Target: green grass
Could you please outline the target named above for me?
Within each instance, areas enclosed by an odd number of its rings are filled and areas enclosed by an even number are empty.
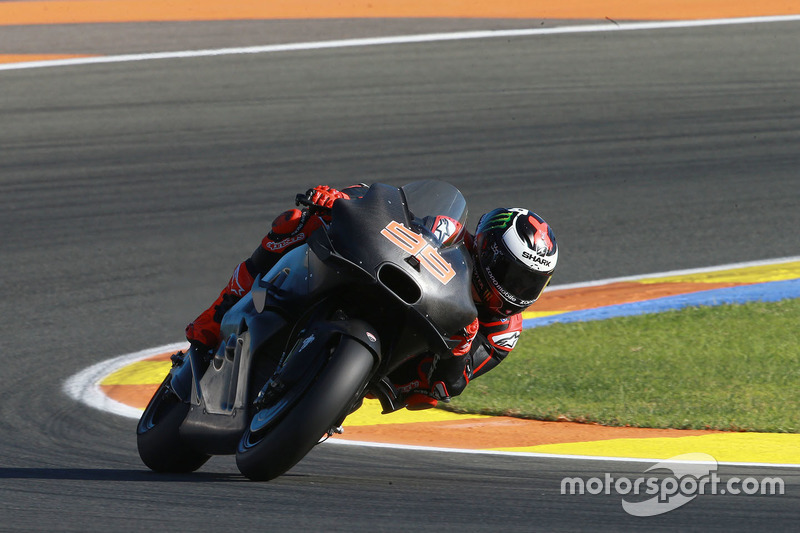
[[[462,395],[454,399],[447,408],[457,411],[547,420],[569,420],[615,426],[777,432],[800,432],[800,298],[781,302],[694,308],[671,312],[582,323],[560,324],[525,330],[515,351],[495,370],[473,381]]]

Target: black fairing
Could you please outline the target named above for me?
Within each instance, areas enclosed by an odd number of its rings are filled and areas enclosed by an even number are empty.
[[[472,321],[476,315],[476,309],[472,300],[469,284],[471,279],[472,261],[463,243],[441,248],[431,233],[420,223],[423,217],[443,213],[431,212],[413,213],[414,205],[409,206],[403,190],[376,183],[363,198],[334,203],[333,220],[328,233],[334,249],[338,254],[361,267],[376,279],[380,280],[379,270],[389,263],[404,273],[420,287],[420,299],[412,303],[407,302],[409,311],[414,311],[429,322],[443,337],[448,338]],[[450,266],[456,274],[445,284],[424,268],[420,268],[408,252],[392,243],[380,231],[393,221],[400,222],[427,241]],[[447,195],[442,201],[444,212],[452,207],[453,199]],[[434,207],[436,197],[427,197],[429,209]],[[451,188],[451,195],[464,199],[455,188]]]
[[[466,222],[466,203],[457,188],[443,182],[416,182],[402,189],[375,183],[363,197],[334,203],[330,225],[315,232],[306,244],[286,253],[267,275],[257,278],[250,292],[225,314],[221,327],[222,338],[240,343],[226,353],[224,342],[218,351],[218,364],[192,388],[192,408],[181,433],[196,446],[211,453],[230,453],[230,443],[251,413],[253,394],[265,383],[281,358],[299,339],[318,340],[323,335],[344,335],[366,346],[377,360],[369,381],[374,384],[411,357],[430,351],[447,358],[458,342],[449,339],[476,318],[477,311],[471,297],[472,260],[462,240],[445,247],[423,223],[423,217],[447,215],[462,225]],[[398,230],[413,244],[396,244]],[[330,323],[331,327],[318,327],[319,323]],[[430,266],[431,257],[439,267]]]

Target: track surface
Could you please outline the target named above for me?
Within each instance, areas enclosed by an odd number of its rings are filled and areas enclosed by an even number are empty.
[[[62,379],[93,363],[117,354],[179,340],[183,324],[212,299],[235,263],[252,252],[273,214],[287,207],[293,194],[319,182],[342,186],[357,180],[403,183],[420,178],[447,178],[465,191],[474,215],[507,202],[533,207],[554,226],[562,248],[561,283],[798,254],[800,139],[800,56],[796,55],[797,23],[733,27],[493,40],[4,72],[0,78],[0,206],[2,290],[0,329],[3,340],[0,430],[0,530],[222,529],[266,527],[281,529],[388,530],[442,527],[446,530],[621,529],[717,529],[788,528],[800,518],[800,477],[790,470],[720,467],[722,475],[779,475],[787,481],[785,497],[704,496],[666,515],[641,520],[623,513],[619,496],[561,496],[559,490],[563,476],[642,475],[644,464],[491,457],[332,446],[319,447],[285,477],[266,485],[243,482],[230,458],[214,459],[196,476],[163,477],[146,472],[136,456],[133,422],[82,407],[61,394]]]

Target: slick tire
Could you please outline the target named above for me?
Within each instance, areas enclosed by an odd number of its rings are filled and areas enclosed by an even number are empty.
[[[153,471],[167,473],[186,473],[195,471],[208,461],[210,456],[197,451],[183,442],[178,432],[179,427],[189,411],[189,405],[182,402],[162,383],[151,400],[141,418],[137,427],[137,444],[140,457],[145,465]]]
[[[372,353],[360,343],[348,337],[343,337],[326,366],[321,370],[318,378],[308,389],[304,395],[276,424],[263,434],[251,433],[248,427],[239,443],[236,457],[237,465],[242,474],[254,481],[264,481],[274,479],[289,470],[307,454],[330,428],[345,415],[356,395],[371,373],[374,361]]]

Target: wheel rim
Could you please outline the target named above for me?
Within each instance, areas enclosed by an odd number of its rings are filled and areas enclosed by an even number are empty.
[[[258,444],[269,431],[291,408],[303,395],[307,388],[312,383],[315,376],[311,376],[310,378],[294,385],[282,396],[273,404],[258,411],[253,417],[250,424],[245,433],[241,442],[245,448],[249,448]]]

